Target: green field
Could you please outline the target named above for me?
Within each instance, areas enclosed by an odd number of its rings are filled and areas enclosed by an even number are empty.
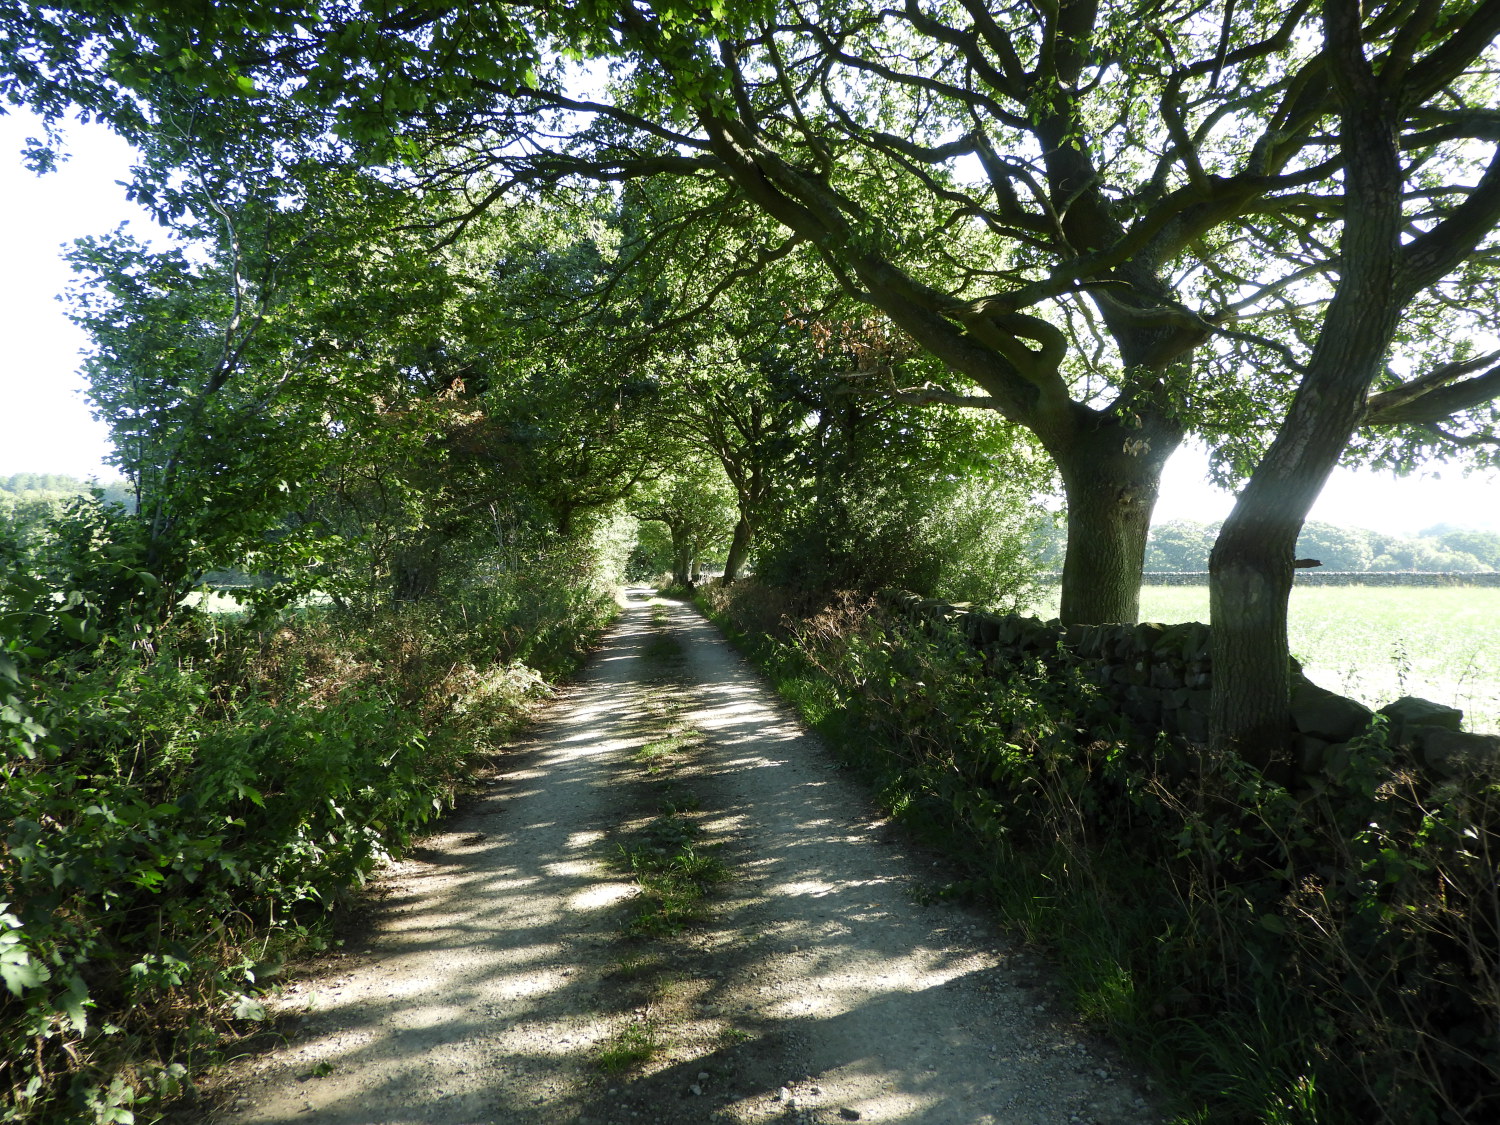
[[[1321,685],[1378,707],[1406,693],[1464,709],[1467,729],[1500,733],[1500,589],[1467,587],[1304,586],[1293,589],[1289,622],[1290,646],[1310,678]],[[1169,623],[1208,619],[1207,586],[1147,586],[1142,591],[1142,619]],[[1056,615],[1058,591],[1054,586],[1032,611],[1045,618]]]

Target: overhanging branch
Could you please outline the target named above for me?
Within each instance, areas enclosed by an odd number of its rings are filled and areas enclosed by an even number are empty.
[[[846,397],[854,395],[873,396],[914,406],[925,406],[934,404],[1002,411],[1002,403],[990,396],[958,394],[927,384],[918,387],[900,388],[894,378],[894,369],[889,365],[883,364],[872,371],[849,371],[838,376],[842,381],[833,391],[833,395]]]
[[[1446,364],[1400,386],[1373,396],[1367,401],[1367,410],[1363,426],[1380,426],[1407,424],[1436,424],[1460,412],[1500,398],[1500,364],[1479,375],[1465,380],[1464,376],[1499,359],[1500,352],[1494,352],[1468,361]]]

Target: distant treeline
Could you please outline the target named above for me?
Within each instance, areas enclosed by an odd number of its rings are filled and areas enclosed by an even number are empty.
[[[1450,524],[1436,524],[1411,537],[1311,521],[1304,528],[1297,544],[1297,557],[1319,560],[1321,572],[1379,572],[1468,573],[1500,570],[1500,532],[1466,529]],[[1222,524],[1177,519],[1151,529],[1144,569],[1148,572],[1190,573],[1207,571],[1210,551]],[[1060,567],[1065,536],[1061,527],[1046,534],[1040,546],[1043,564]]]
[[[59,501],[72,497],[88,495],[95,485],[70,475],[47,473],[19,473],[0,477],[0,507],[11,508],[20,502]],[[133,508],[134,496],[130,487],[124,480],[117,479],[99,484],[105,501]]]

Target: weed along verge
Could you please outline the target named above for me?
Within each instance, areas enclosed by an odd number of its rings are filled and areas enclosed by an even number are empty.
[[[718,855],[725,842],[704,840],[701,799],[680,779],[683,765],[705,744],[702,733],[683,721],[676,692],[687,685],[673,682],[682,670],[683,647],[667,630],[667,618],[662,606],[653,606],[653,633],[642,648],[643,658],[655,674],[653,680],[662,684],[651,709],[659,716],[661,735],[644,743],[632,757],[645,770],[656,815],[645,824],[632,829],[616,846],[618,863],[640,888],[624,930],[629,936],[667,938],[705,917],[710,891],[730,878],[730,871]]]
[[[560,693],[490,790],[383,875],[368,935],[270,1001],[271,1017],[290,1032],[286,1046],[243,1061],[212,1115],[214,1121],[345,1123],[398,1120],[444,1125],[748,1125],[763,1122],[921,1122],[925,1125],[1159,1125],[1142,1087],[1111,1050],[1060,1009],[1037,960],[996,933],[982,914],[929,892],[951,875],[898,834],[697,612],[636,595],[578,682]]]
[[[665,606],[652,606],[652,630],[640,649],[648,680],[654,687],[645,700],[649,737],[621,765],[627,771],[626,783],[644,787],[650,819],[625,826],[614,843],[613,865],[636,884],[637,893],[627,901],[619,933],[630,948],[614,975],[646,1000],[644,1016],[611,1036],[598,1050],[597,1064],[606,1074],[636,1073],[681,1037],[682,1026],[689,1022],[681,973],[676,966],[684,959],[673,944],[686,928],[703,922],[712,910],[712,893],[732,876],[719,854],[726,841],[705,839],[701,799],[682,781],[683,770],[704,744],[703,735],[682,718],[683,646],[672,634]]]

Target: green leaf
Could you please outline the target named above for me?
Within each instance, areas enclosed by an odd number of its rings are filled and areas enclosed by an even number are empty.
[[[267,1019],[267,1013],[263,1003],[252,997],[245,995],[239,995],[233,1007],[233,1014],[235,1018],[259,1022]]]
[[[38,987],[51,978],[51,972],[46,966],[32,961],[29,954],[23,950],[11,948],[0,951],[0,976],[14,996],[21,996],[25,989]]]
[[[70,977],[68,987],[59,1000],[60,1005],[75,1031],[81,1033],[86,1030],[88,1022],[87,1009],[93,1006],[93,1002],[89,995],[87,987],[81,977],[75,975]]]

